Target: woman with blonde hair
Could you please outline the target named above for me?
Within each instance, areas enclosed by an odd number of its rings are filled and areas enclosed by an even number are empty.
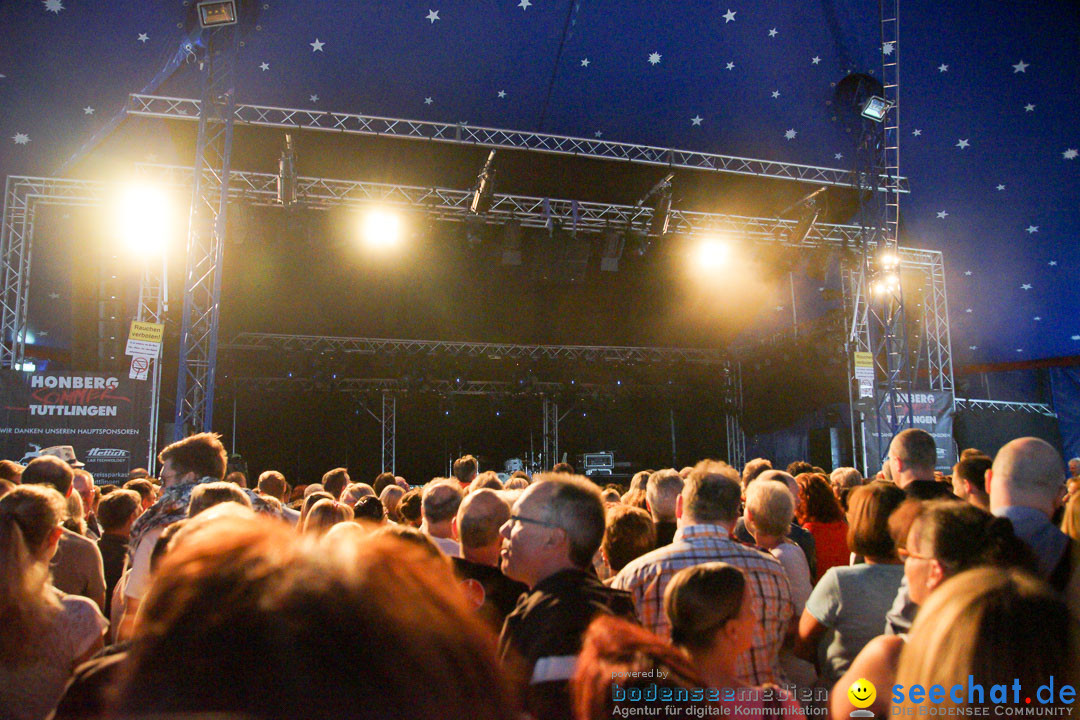
[[[355,518],[353,508],[341,502],[327,499],[322,499],[315,503],[311,508],[304,522],[303,533],[314,533],[318,535],[322,535],[333,526],[339,523],[351,521]]]
[[[36,485],[20,486],[0,499],[0,656],[0,717],[22,720],[39,720],[51,713],[76,665],[88,658],[100,648],[107,623],[91,599],[63,594],[50,585],[49,563],[56,551],[66,510],[65,500],[56,490]]]
[[[1067,684],[1076,684],[1076,624],[1063,600],[1047,584],[1027,572],[986,567],[966,571],[946,581],[930,597],[919,612],[900,657],[894,692],[893,712],[918,715],[918,707],[926,707],[927,697],[912,699],[910,691],[916,684],[931,690],[938,685],[944,689],[943,701],[934,705],[942,716],[948,708],[1000,706],[1004,704],[1025,708],[1025,697],[1037,702],[1046,715],[1064,716],[1073,699],[1064,703],[1058,690]],[[1007,698],[996,702],[991,692],[995,684],[1007,685]],[[1036,695],[1040,687],[1052,684],[1055,689],[1051,697]],[[1014,686],[1018,681],[1020,689],[1017,700],[1013,698]],[[957,685],[962,691],[949,693]]]

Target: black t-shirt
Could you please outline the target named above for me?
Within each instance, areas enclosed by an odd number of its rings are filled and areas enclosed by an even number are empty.
[[[507,578],[498,568],[456,557],[452,558],[456,574],[461,578],[479,582],[484,592],[484,601],[480,611],[481,615],[491,623],[496,632],[500,631],[506,617],[515,607],[520,596],[529,591],[526,584]]]
[[[111,600],[114,588],[122,574],[128,546],[127,538],[111,534],[105,534],[97,543],[102,556],[106,586],[105,605],[104,612],[106,617],[109,617],[111,606]]]

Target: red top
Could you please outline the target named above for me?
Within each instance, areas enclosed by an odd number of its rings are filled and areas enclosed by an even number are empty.
[[[842,521],[824,523],[809,521],[803,524],[804,528],[812,534],[815,542],[815,552],[817,564],[815,582],[820,579],[829,568],[836,566],[846,566],[850,564],[850,552],[847,542],[847,524]]]

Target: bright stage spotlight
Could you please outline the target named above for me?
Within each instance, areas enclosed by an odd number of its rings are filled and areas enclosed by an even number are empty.
[[[700,270],[716,270],[726,266],[730,257],[730,245],[718,239],[706,239],[699,244],[693,257],[693,261]]]
[[[900,259],[898,255],[891,251],[886,251],[879,257],[879,261],[882,268],[887,271],[895,270],[900,265]]]
[[[146,257],[164,254],[168,238],[175,221],[173,203],[166,192],[152,185],[140,184],[132,184],[123,188],[114,204],[114,221],[121,240],[128,249],[140,256]]]
[[[402,238],[402,220],[398,213],[382,208],[372,208],[365,213],[362,219],[362,239],[367,246],[376,249],[390,248],[399,244]]]

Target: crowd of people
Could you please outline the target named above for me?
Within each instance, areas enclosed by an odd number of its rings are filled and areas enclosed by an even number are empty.
[[[543,475],[480,473],[474,456],[455,461],[451,475],[414,486],[386,471],[367,484],[336,467],[306,486],[270,469],[253,480],[226,469],[226,453],[217,435],[198,433],[161,450],[158,478],[138,469],[123,486],[97,484],[76,460],[42,455],[24,466],[0,460],[0,717],[27,720],[218,714],[254,718],[601,718],[646,715],[753,718],[919,715],[926,689],[942,687],[935,714],[963,714],[1001,704],[991,688],[1004,685],[1017,708],[1037,704],[1059,718],[1076,707],[1080,670],[1080,458],[1065,464],[1053,446],[1036,438],[1017,438],[990,455],[966,449],[948,476],[934,470],[939,458],[932,435],[911,428],[894,437],[881,472],[865,479],[855,468],[822,469],[800,461],[782,469],[759,457],[738,468],[710,459],[691,467],[640,471],[624,486],[601,487],[563,463]],[[848,689],[877,688],[868,700]]]

